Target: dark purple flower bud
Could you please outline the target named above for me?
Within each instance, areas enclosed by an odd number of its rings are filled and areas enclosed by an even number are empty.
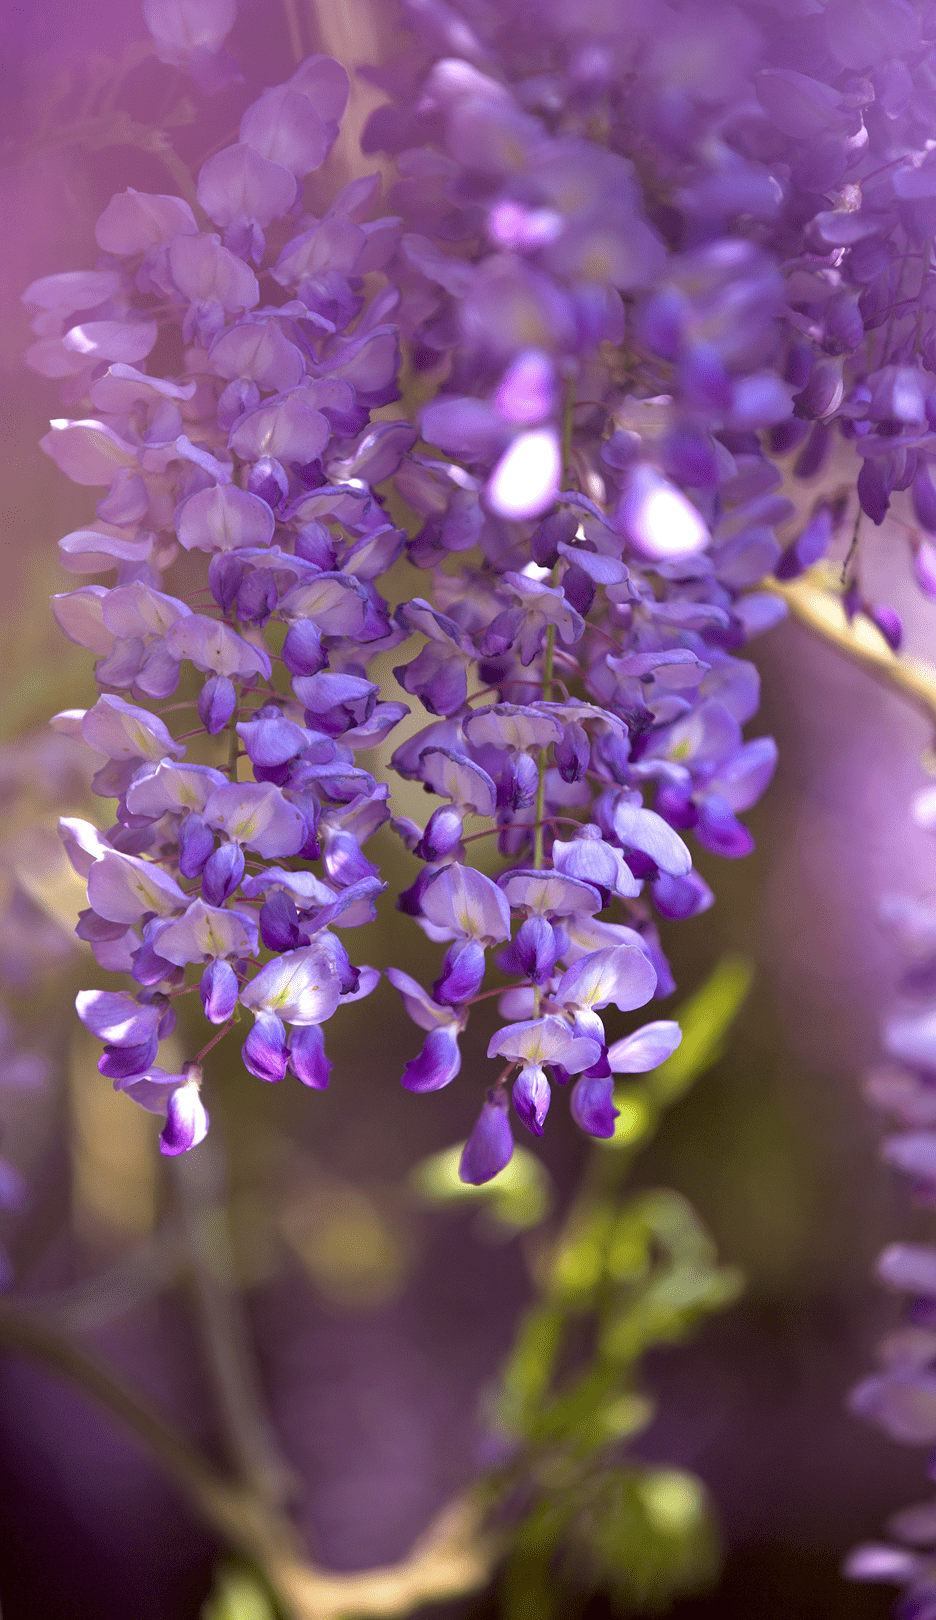
[[[478,1119],[462,1153],[459,1168],[459,1177],[465,1184],[482,1185],[491,1180],[511,1161],[514,1145],[508,1115],[508,1099],[503,1088],[493,1088],[489,1092]]]
[[[245,564],[235,551],[222,551],[213,556],[209,565],[208,576],[209,587],[215,600],[224,613],[229,613],[235,602],[245,574]]]
[[[273,509],[288,497],[289,489],[288,475],[280,462],[272,457],[264,456],[250,466],[247,483],[248,491],[263,500]]]
[[[901,619],[894,609],[887,604],[866,604],[864,611],[869,619],[878,629],[893,652],[897,652],[901,646],[903,635],[903,629]]]
[[[559,951],[560,942],[553,927],[544,917],[535,915],[527,918],[522,922],[513,945],[515,956],[521,971],[536,984],[541,984],[549,978],[555,966]]]
[[[478,991],[484,976],[485,966],[484,948],[476,938],[452,942],[444,958],[442,974],[433,986],[433,995],[436,1002],[452,1005],[460,1005],[472,998]]]
[[[544,1070],[538,1064],[524,1067],[514,1083],[512,1090],[513,1106],[521,1121],[531,1133],[537,1136],[543,1136],[543,1123],[551,1101],[551,1090]]]
[[[245,871],[245,858],[241,848],[237,843],[229,842],[221,845],[206,861],[202,875],[202,895],[209,905],[220,907],[238,888]]]
[[[294,949],[309,944],[309,936],[300,929],[297,909],[291,896],[281,889],[267,895],[260,912],[259,925],[263,945],[277,953]]]
[[[664,817],[670,826],[682,830],[694,827],[698,819],[698,811],[692,797],[691,787],[684,787],[668,783],[661,786],[657,795],[655,807],[658,814]],[[629,864],[633,866],[628,855]]]
[[[178,832],[179,868],[183,876],[190,880],[200,876],[208,859],[214,851],[215,843],[214,833],[195,812],[189,812],[181,821]]]
[[[566,599],[576,611],[585,616],[591,610],[596,594],[596,586],[594,581],[585,570],[573,562],[564,575],[562,582],[562,589]]]
[[[932,464],[921,459],[918,463],[911,490],[911,497],[914,513],[919,524],[930,533],[936,533],[936,485],[934,481]]]
[[[201,1102],[196,1074],[200,1077],[200,1073],[195,1065],[185,1065],[193,1077],[186,1083],[179,1085],[171,1092],[166,1105],[166,1123],[160,1135],[160,1152],[171,1157],[189,1151],[205,1138],[208,1127],[208,1116]]]
[[[445,804],[434,811],[420,840],[414,847],[414,853],[421,859],[427,861],[440,861],[460,845],[463,829],[463,813],[454,806]]]
[[[277,604],[278,592],[276,576],[272,570],[264,568],[255,568],[246,575],[237,592],[237,617],[259,626],[265,625]]]
[[[675,877],[661,872],[652,885],[653,901],[660,914],[671,919],[684,919],[709,909],[714,902],[714,895],[705,881],[697,872],[693,871],[685,876]]]
[[[419,697],[430,713],[442,716],[457,713],[465,703],[467,692],[467,677],[464,658],[455,650],[439,642],[429,642],[409,664],[394,669],[393,674],[405,690]],[[498,645],[496,652],[506,651],[506,646]],[[521,612],[517,628],[524,618]]]
[[[158,1050],[158,1039],[155,1032],[151,1038],[139,1045],[126,1045],[106,1044],[98,1063],[98,1069],[101,1074],[111,1079],[118,1080],[143,1073],[155,1060]]]
[[[289,1067],[303,1085],[322,1091],[328,1087],[330,1074],[333,1064],[326,1056],[323,1031],[318,1024],[292,1028],[289,1037]]]
[[[230,720],[237,706],[237,693],[232,681],[223,675],[212,676],[204,683],[197,702],[198,714],[208,734],[215,735],[224,729]]]
[[[430,1030],[427,1034],[419,1055],[405,1064],[401,1083],[406,1089],[419,1093],[434,1091],[447,1086],[460,1070],[461,1060],[456,1029],[453,1025],[445,1024]]]
[[[570,1109],[573,1118],[582,1130],[593,1136],[609,1140],[614,1134],[614,1122],[620,1112],[614,1107],[613,1098],[614,1084],[611,1075],[601,1078],[581,1077],[575,1084],[570,1095]]]
[[[230,963],[222,959],[215,959],[207,964],[202,974],[199,987],[200,995],[206,1017],[214,1024],[222,1024],[232,1016],[237,1002],[239,987],[237,977]]]
[[[839,356],[819,359],[814,365],[805,388],[796,397],[796,411],[799,416],[813,419],[830,417],[837,411],[844,397],[845,385],[842,360]]]
[[[262,1011],[256,1015],[255,1022],[242,1047],[242,1056],[245,1067],[258,1078],[270,1082],[282,1081],[286,1073],[288,1057],[285,1029],[281,1020],[272,1012]]]
[[[535,804],[539,782],[539,770],[536,762],[528,753],[520,751],[509,755],[497,787],[497,806],[515,811],[525,809]]]
[[[776,577],[780,579],[795,578],[825,556],[835,530],[834,514],[828,503],[823,502],[815,511],[798,537],[781,557],[775,569]]]
[[[579,523],[578,514],[566,511],[561,511],[548,516],[536,525],[529,540],[533,559],[540,567],[551,568],[559,561],[560,554],[558,548],[560,543],[570,544],[574,539]]]
[[[574,783],[582,780],[590,762],[590,743],[584,728],[576,721],[565,723],[563,738],[555,743],[553,749],[555,762],[562,780],[567,783]]]
[[[861,507],[877,526],[881,526],[889,508],[890,486],[882,458],[876,457],[864,460],[857,479],[856,487]]]
[[[291,624],[287,632],[282,649],[283,661],[292,676],[311,676],[323,669],[327,663],[327,654],[323,651],[321,631],[311,619],[300,619]]]

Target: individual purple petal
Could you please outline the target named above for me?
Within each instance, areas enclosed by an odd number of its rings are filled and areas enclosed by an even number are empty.
[[[126,994],[94,990],[78,992],[75,1005],[78,1015],[85,1027],[100,1040],[114,1046],[137,1046],[145,1043],[154,1035],[159,1021],[159,1010],[153,1006],[142,1006]]]
[[[613,1003],[622,1011],[629,1011],[644,1005],[653,995],[656,985],[656,975],[645,955],[634,946],[618,946],[601,949],[581,957],[568,968],[560,980],[554,998],[560,1005],[571,1005],[596,1009]]]
[[[936,1299],[936,1250],[920,1244],[895,1243],[888,1246],[878,1258],[875,1269],[876,1277],[887,1286],[901,1292]]]
[[[285,1029],[282,1021],[274,1012],[259,1009],[256,1013],[254,1024],[242,1047],[242,1060],[250,1073],[267,1082],[278,1082],[285,1077],[288,1060]]]
[[[203,164],[198,176],[198,201],[212,222],[226,228],[237,218],[252,219],[264,228],[288,212],[296,198],[296,179],[290,169],[261,155],[248,145],[237,144],[218,151]]]
[[[514,1108],[522,1122],[535,1136],[543,1136],[543,1123],[551,1101],[551,1090],[543,1069],[535,1065],[524,1067],[512,1086],[512,1099]]]
[[[127,808],[135,815],[158,817],[168,811],[201,811],[213,791],[227,780],[222,772],[208,766],[188,763],[178,764],[165,758],[153,764],[140,767],[136,772],[126,794]]]
[[[597,827],[585,828],[586,836],[576,836],[570,841],[554,840],[552,854],[556,870],[566,876],[578,880],[598,889],[616,893],[623,897],[633,897],[640,893],[640,884],[628,867],[620,851],[600,838]]]
[[[700,802],[696,833],[701,843],[713,852],[729,858],[740,858],[752,852],[755,847],[753,837],[737,818],[728,802],[721,794],[711,793]]]
[[[432,999],[421,985],[404,971],[394,967],[386,969],[387,977],[401,995],[407,1014],[420,1028],[429,1031],[441,1026],[455,1028],[459,1017],[448,1007],[441,1006]]]
[[[241,1003],[252,1011],[275,1012],[290,1024],[303,1025],[323,1022],[331,1016],[338,1004],[341,989],[333,957],[321,944],[316,943],[311,946],[288,952],[266,964],[241,994]]]
[[[851,1391],[847,1402],[851,1411],[882,1430],[893,1440],[906,1445],[932,1444],[936,1439],[936,1375],[926,1371],[894,1369],[864,1380]]]
[[[310,937],[300,929],[297,910],[294,899],[282,890],[277,890],[267,896],[260,911],[259,925],[261,937],[265,946],[270,950],[277,953],[297,948],[310,943]]]
[[[488,1057],[503,1056],[526,1065],[560,1064],[570,1073],[577,1073],[592,1066],[600,1056],[603,1043],[588,1036],[578,1036],[564,1020],[553,1015],[506,1026],[491,1037],[487,1052]]]
[[[177,196],[141,193],[129,188],[113,196],[96,223],[95,236],[101,251],[119,256],[131,256],[168,242],[174,235],[198,235],[198,226],[189,204]],[[75,308],[93,307],[93,301],[83,299]],[[88,272],[89,275],[110,275],[110,272]]]
[[[322,647],[322,633],[311,619],[298,619],[290,625],[283,644],[282,658],[290,674],[297,676],[308,676],[316,674],[325,667],[327,656]]]
[[[198,898],[189,904],[183,917],[172,921],[159,932],[159,953],[164,959],[181,966],[189,962],[256,955],[258,948],[257,925],[250,913],[229,908],[217,908]]]
[[[615,835],[626,849],[636,850],[646,855],[656,867],[674,877],[686,876],[691,869],[692,862],[689,850],[677,833],[656,813],[638,804],[630,803],[622,796],[615,805],[612,818]]]
[[[443,963],[442,974],[432,989],[436,999],[449,1005],[458,1006],[473,998],[478,991],[483,980],[485,968],[484,947],[475,939],[458,940],[450,946]]]
[[[186,550],[229,551],[235,548],[265,546],[272,540],[275,527],[273,514],[266,502],[234,485],[219,485],[193,494],[179,506],[175,514],[175,533]]]
[[[233,631],[225,624],[202,615],[193,613],[173,624],[167,634],[166,643],[171,653],[180,660],[187,659],[204,672],[230,678],[235,676],[246,678],[258,674],[270,679],[271,667],[268,654]]]
[[[98,1062],[98,1070],[103,1076],[116,1080],[122,1080],[144,1073],[155,1059],[158,1051],[158,1039],[155,1032],[148,1040],[138,1045],[105,1045],[103,1053]]]
[[[438,794],[449,798],[460,810],[487,817],[493,816],[496,808],[496,789],[493,781],[486,771],[465,756],[445,748],[431,747],[424,750],[420,757],[420,775],[425,784]]]
[[[532,870],[515,870],[504,874],[498,881],[512,907],[525,910],[532,915],[561,917],[576,915],[583,912],[590,914],[602,909],[602,897],[593,886],[556,872]]]
[[[222,245],[216,234],[174,236],[169,246],[168,259],[173,280],[178,290],[196,306],[217,306],[223,315],[241,315],[259,303],[259,286],[255,275],[242,261]]]
[[[199,1086],[193,1079],[173,1088],[167,1100],[166,1109],[166,1123],[160,1135],[160,1153],[171,1157],[189,1151],[205,1138],[209,1125],[209,1117],[201,1100]]]
[[[305,822],[299,809],[284,798],[279,789],[268,783],[231,783],[215,790],[205,805],[204,818],[207,824],[225,833],[227,837],[255,850],[264,857],[280,857],[298,853],[306,839]]]
[[[527,350],[518,356],[506,372],[498,388],[494,401],[497,410],[507,422],[525,425],[537,424],[551,414],[556,401],[556,372],[551,358],[539,350]]]
[[[153,912],[160,916],[169,916],[186,908],[189,899],[172,878],[154,863],[110,849],[94,862],[88,875],[88,899],[93,910],[109,921],[131,923],[138,921],[146,912]]]
[[[674,877],[662,872],[650,884],[654,904],[662,916],[672,919],[683,919],[704,912],[714,904],[715,896],[707,883],[697,872],[693,871],[681,877]]]
[[[285,335],[279,323],[273,320],[254,319],[223,329],[213,341],[209,353],[209,364],[212,371],[228,380],[249,379],[264,391],[282,394],[297,386],[305,375],[305,365],[302,353]]]
[[[885,1138],[881,1145],[881,1156],[884,1161],[923,1184],[936,1184],[936,1132],[919,1130],[903,1132]]]
[[[200,979],[199,991],[205,1015],[214,1025],[225,1023],[232,1015],[236,1007],[239,990],[237,977],[230,963],[222,959],[215,959],[207,964]]]
[[[76,484],[110,486],[121,469],[136,468],[138,464],[135,446],[122,439],[111,427],[94,419],[78,420],[52,419],[49,432],[40,441],[41,448],[51,457],[62,472]]]
[[[230,434],[229,447],[236,455],[247,461],[256,462],[262,457],[274,458],[286,466],[297,464],[304,466],[316,460],[327,445],[331,431],[327,418],[293,394],[248,412],[238,418]]]
[[[901,1585],[914,1579],[920,1571],[920,1561],[919,1556],[904,1549],[884,1544],[865,1544],[853,1549],[844,1560],[841,1572],[850,1580],[877,1582],[890,1582]]]
[[[239,140],[267,159],[288,169],[298,178],[302,178],[324,162],[333,139],[309,97],[287,84],[266,91],[247,109],[240,122]]]
[[[324,1090],[328,1088],[330,1074],[333,1064],[326,1056],[324,1038],[321,1028],[316,1023],[290,1030],[288,1041],[288,1065],[302,1084],[314,1089]]]
[[[453,805],[441,806],[433,812],[422,836],[413,847],[420,859],[431,862],[441,861],[459,848],[463,833],[463,812]]]
[[[245,857],[238,843],[224,843],[209,856],[202,871],[202,895],[209,906],[220,907],[238,888],[245,871]]]
[[[570,1113],[581,1129],[590,1135],[603,1139],[609,1139],[614,1136],[615,1121],[619,1113],[613,1103],[613,1081],[610,1077],[598,1078],[581,1077],[575,1084],[570,1095]]]
[[[675,1021],[661,1020],[643,1026],[632,1034],[614,1043],[608,1050],[608,1063],[613,1074],[642,1073],[655,1069],[679,1047],[683,1034]]]
[[[431,923],[463,938],[477,940],[486,945],[502,942],[510,937],[510,908],[504,892],[488,877],[475,869],[453,862],[431,877],[421,896],[420,904],[423,916]]]
[[[553,503],[560,487],[562,470],[558,434],[553,429],[533,429],[518,436],[503,454],[493,472],[486,488],[486,498],[492,510],[502,517],[511,520],[521,520],[538,516]]]
[[[459,1166],[459,1176],[462,1182],[471,1185],[482,1185],[493,1179],[509,1163],[513,1153],[514,1145],[508,1117],[508,1098],[502,1089],[495,1088],[490,1090],[474,1128],[463,1149]]]
[[[81,723],[82,737],[89,747],[113,760],[141,759],[158,761],[170,755],[178,758],[186,752],[184,746],[175,742],[165,725],[158,717],[111,694],[102,694],[93,708],[86,712]]]
[[[537,985],[544,983],[552,974],[559,952],[560,941],[553,926],[542,916],[530,916],[523,921],[514,942],[514,951],[523,972]]]
[[[450,1083],[460,1071],[461,1061],[456,1027],[452,1023],[430,1027],[418,1057],[408,1061],[403,1070],[402,1083],[407,1090],[420,1093],[438,1090]]]
[[[233,684],[226,676],[216,675],[210,677],[204,684],[199,694],[197,705],[198,715],[206,731],[214,736],[225,729],[237,707],[237,693]]]

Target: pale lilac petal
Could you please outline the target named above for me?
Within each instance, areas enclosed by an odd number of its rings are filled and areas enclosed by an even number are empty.
[[[244,639],[225,624],[202,615],[192,614],[175,622],[167,634],[166,643],[172,655],[179,660],[188,659],[201,671],[226,678],[239,677],[246,678],[258,674],[270,679],[271,666],[267,652]]]
[[[88,875],[88,901],[94,911],[109,921],[131,924],[137,921],[147,912],[153,912],[160,916],[170,916],[187,908],[189,899],[174,880],[154,863],[110,849],[94,862]]]
[[[308,97],[325,123],[339,123],[346,109],[350,85],[347,71],[334,59],[326,55],[313,55],[306,58],[295,71],[288,82],[289,87]],[[351,183],[332,206],[342,205],[342,210],[353,217],[353,203],[349,194],[355,184],[363,190],[362,200],[365,211],[379,193],[379,176],[368,176]]]
[[[119,1046],[141,1046],[154,1035],[162,1014],[153,1006],[141,1006],[129,995],[99,990],[78,992],[75,1003],[79,1018],[86,1028],[101,1041]]]
[[[236,17],[236,0],[143,0],[144,19],[162,60],[178,65],[186,63],[198,51],[215,52],[228,36]]]
[[[239,139],[267,159],[285,167],[300,179],[324,163],[333,140],[323,120],[306,94],[288,85],[278,86],[263,93],[244,114],[240,124]]]
[[[152,247],[167,243],[177,235],[198,235],[198,226],[189,204],[177,196],[141,193],[129,188],[124,192],[116,194],[101,214],[95,227],[96,240],[102,251],[121,256],[129,256],[145,252]],[[94,307],[90,304],[75,307]]]
[[[159,334],[156,321],[121,322],[117,321],[91,321],[73,327],[66,332],[62,340],[64,348],[88,363],[95,364],[101,361],[131,363],[144,359],[152,350]]]
[[[691,855],[685,843],[663,818],[653,811],[620,799],[613,810],[614,833],[625,848],[635,849],[648,856],[660,870],[674,877],[686,876],[692,868]]]
[[[83,485],[110,485],[121,469],[137,466],[136,448],[122,439],[107,425],[92,419],[80,420],[53,419],[50,424],[51,431],[40,440],[41,447],[71,481]]]
[[[295,387],[301,382],[305,372],[305,362],[299,349],[286,337],[278,323],[272,320],[258,320],[240,323],[221,332],[212,344],[209,353],[209,363],[212,370],[226,379],[245,378],[254,381],[261,390],[283,393]]]
[[[406,1012],[410,1019],[423,1029],[429,1031],[439,1027],[455,1027],[459,1022],[459,1015],[454,1008],[438,1004],[421,985],[404,971],[394,967],[387,967],[386,976],[401,995]]]
[[[590,914],[602,909],[602,898],[594,887],[556,872],[527,870],[519,870],[504,874],[499,882],[512,907],[525,910],[533,915],[565,917],[583,913]]]
[[[551,1016],[507,1026],[499,1031],[492,1037],[487,1050],[488,1057],[503,1056],[525,1064],[559,1064],[571,1073],[578,1073],[596,1063],[601,1055],[601,1044],[588,1037],[575,1036],[569,1025],[562,1019]]]
[[[187,550],[226,551],[244,547],[267,546],[273,537],[275,522],[272,511],[264,500],[230,483],[199,491],[180,504],[175,513],[175,531],[182,546]]]
[[[115,270],[57,272],[34,280],[21,295],[22,302],[28,307],[60,312],[63,316],[81,310],[93,310],[110,300],[120,288],[120,277]]]
[[[297,188],[294,174],[280,163],[272,162],[244,143],[223,148],[206,161],[199,172],[197,191],[199,203],[213,223],[225,227],[238,217],[255,220],[263,229],[287,213],[295,200]]]
[[[662,1020],[647,1024],[630,1035],[614,1043],[608,1050],[608,1062],[613,1074],[651,1072],[677,1049],[682,1039],[682,1031],[675,1021]]]
[[[458,936],[478,940],[487,944],[502,942],[510,937],[510,909],[504,892],[489,878],[475,869],[452,863],[442,869],[431,878],[420,899],[421,910],[426,919],[438,927],[449,929]]]
[[[612,1003],[622,1011],[630,1011],[645,1004],[651,998],[656,987],[656,973],[644,954],[634,947],[619,946],[600,950],[580,958],[567,969],[559,982],[554,999],[560,1004],[600,1009]]]
[[[160,932],[158,946],[159,955],[178,965],[233,956],[256,955],[259,947],[257,925],[247,913],[224,907],[220,908],[207,905],[200,897],[189,905],[184,916],[171,922]]]
[[[496,786],[486,771],[466,757],[447,749],[427,748],[421,756],[420,773],[423,780],[434,792],[451,800],[453,804],[464,811],[471,811],[481,816],[493,817],[496,807]]]
[[[177,758],[185,753],[185,745],[175,742],[164,723],[158,717],[111,694],[102,694],[93,708],[87,711],[82,721],[82,735],[88,746],[114,760],[141,759],[157,761],[171,755]]]
[[[304,465],[317,459],[328,442],[331,432],[327,417],[292,395],[277,402],[268,404],[246,413],[236,421],[230,435],[229,448],[238,456],[247,461],[256,461],[263,457],[271,457],[286,466],[296,463]]]
[[[222,246],[219,236],[212,234],[174,236],[169,247],[169,267],[174,283],[181,293],[195,304],[217,303],[226,314],[241,314],[254,307],[260,300],[259,286],[255,275],[239,258]]]
[[[216,789],[204,806],[204,819],[208,825],[224,832],[227,836],[267,857],[283,857],[297,853],[304,845],[307,835],[305,820],[299,809],[285,798],[279,788],[270,783],[232,783]]]
[[[340,995],[340,982],[333,958],[329,952],[315,944],[277,957],[267,964],[241,993],[241,1003],[252,1011],[271,1012],[287,1023],[298,1025],[318,1024],[327,1020],[337,1008]]]
[[[68,534],[58,541],[61,564],[69,572],[80,575],[106,572],[117,567],[123,562],[138,564],[146,562],[152,553],[155,539],[151,533],[135,540],[129,540],[88,529],[82,529]]]
[[[554,364],[549,356],[538,350],[528,350],[518,356],[505,374],[498,388],[494,402],[497,410],[504,419],[515,424],[531,425],[540,422],[550,414],[554,407],[556,395],[556,376]]]
[[[67,638],[74,643],[99,656],[106,656],[114,650],[116,636],[103,625],[103,609],[107,596],[106,587],[89,585],[71,592],[53,595],[50,600],[51,610],[57,624]]]

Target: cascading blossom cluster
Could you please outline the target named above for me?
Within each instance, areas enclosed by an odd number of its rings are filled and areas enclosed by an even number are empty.
[[[243,1061],[258,1077],[327,1083],[322,1023],[377,982],[373,969],[353,967],[337,933],[370,918],[383,882],[361,846],[391,815],[389,784],[355,762],[409,711],[383,696],[371,660],[400,646],[396,681],[432,718],[393,751],[392,770],[440,799],[424,827],[397,815],[392,825],[423,866],[397,904],[447,949],[431,993],[398,968],[387,972],[426,1039],[403,1076],[410,1090],[437,1090],[459,1073],[459,1039],[489,960],[513,977],[489,1054],[503,1063],[461,1161],[466,1181],[489,1180],[512,1153],[506,1081],[522,1124],[541,1134],[553,1082],[569,1083],[573,1118],[591,1135],[614,1133],[613,1074],[655,1066],[680,1038],[665,1019],[609,1043],[601,1011],[634,1011],[673,988],[656,921],[695,915],[713,902],[683,835],[730,859],[753,848],[740,816],[758,800],[776,764],[772,739],[742,737],[758,706],[758,674],[738,651],[785,612],[766,576],[792,577],[825,553],[845,503],[824,498],[797,535],[777,458],[795,452],[794,475],[815,476],[837,435],[861,454],[860,505],[877,523],[903,487],[928,524],[927,301],[928,70],[936,18],[908,0],[866,0],[788,7],[544,5],[536,33],[512,3],[486,16],[425,0],[402,8],[419,44],[376,78],[393,99],[371,117],[362,145],[393,153],[399,175],[378,218],[378,177],[353,179],[320,219],[303,212],[300,181],[327,158],[344,107],[348,79],[339,64],[314,56],[244,112],[237,143],[208,158],[196,180],[201,222],[182,198],[124,192],[101,215],[97,269],[44,278],[26,292],[37,335],[29,359],[89,413],[55,423],[43,446],[77,482],[106,486],[93,526],[59,542],[68,570],[117,575],[54,599],[64,632],[98,655],[99,701],[56,719],[103,758],[94,785],[119,808],[110,831],[67,820],[62,833],[89,890],[80,929],[105,969],[130,974],[138,989],[83,993],[78,1012],[105,1045],[101,1072],[167,1118],[162,1147],[180,1152],[202,1136],[201,1058],[244,1011],[253,1017]],[[158,1047],[194,977],[214,1035],[179,1075],[158,1068]],[[384,577],[403,552],[426,584],[390,613]],[[845,603],[900,639],[893,610],[865,601],[853,557]],[[170,731],[177,683],[201,677],[195,730]],[[469,850],[490,832],[506,867],[495,877],[471,864]],[[402,337],[417,424],[382,410],[399,399]],[[215,18],[214,51],[230,24]]]

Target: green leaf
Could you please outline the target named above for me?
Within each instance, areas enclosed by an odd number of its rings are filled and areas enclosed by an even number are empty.
[[[753,966],[747,958],[732,956],[723,959],[699,990],[674,1014],[683,1032],[682,1044],[648,1077],[647,1086],[658,1107],[666,1107],[676,1101],[721,1055],[725,1039],[749,992],[753,977]]]
[[[457,1144],[418,1163],[410,1173],[410,1184],[424,1202],[436,1204],[477,1204],[486,1207],[492,1219],[509,1233],[530,1229],[542,1223],[550,1211],[552,1200],[552,1183],[546,1168],[535,1155],[520,1147],[516,1148],[508,1165],[492,1180],[479,1187],[468,1185],[460,1181],[457,1173],[463,1144]]]
[[[719,1563],[718,1539],[706,1490],[696,1477],[679,1469],[625,1469],[603,1472],[575,1489],[576,1505],[563,1538],[564,1552],[562,1563],[573,1585],[583,1584],[608,1594],[613,1601],[627,1610],[665,1609],[675,1598],[702,1589],[716,1577]]]
[[[277,1620],[276,1609],[258,1579],[244,1568],[221,1564],[216,1574],[213,1588],[201,1611],[201,1620]]]

